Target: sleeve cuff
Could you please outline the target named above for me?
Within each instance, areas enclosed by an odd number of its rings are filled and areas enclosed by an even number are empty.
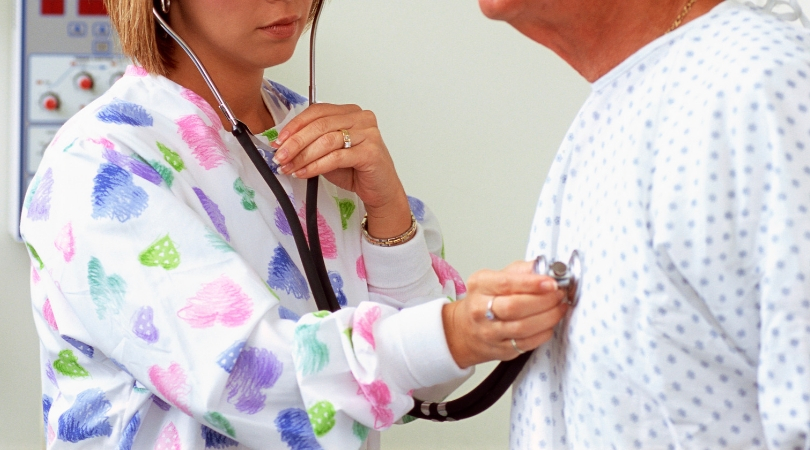
[[[424,237],[424,231],[421,226],[417,224],[417,232],[411,240],[403,244],[391,247],[376,246],[362,239],[362,249],[366,272],[367,283],[371,286],[381,289],[399,289],[410,286],[422,281],[426,273],[432,272],[432,261]]]
[[[439,299],[414,307],[405,309],[383,320],[379,325],[378,349],[380,360],[386,362],[381,369],[384,379],[398,388],[399,392],[409,392],[415,389],[441,384],[470,374],[472,369],[462,369],[457,366],[448,348],[443,326],[441,310],[444,304],[449,303],[448,299]]]

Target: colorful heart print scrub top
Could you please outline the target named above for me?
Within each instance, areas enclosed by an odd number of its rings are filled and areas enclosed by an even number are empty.
[[[331,314],[318,312],[302,271],[289,225],[271,192],[233,136],[223,128],[214,110],[198,94],[132,65],[118,83],[66,123],[46,151],[23,207],[21,231],[32,260],[32,303],[41,344],[45,432],[48,448],[186,449],[219,448],[359,449],[371,430],[386,429],[412,407],[411,390],[445,383],[467,374],[454,364],[445,341],[440,312],[443,304],[466,292],[459,275],[441,258],[442,240],[435,218],[418,199],[408,199],[419,224],[416,239],[394,248],[375,247],[362,240],[360,226],[365,207],[356,195],[320,180],[318,227],[330,281],[344,310]],[[307,106],[306,99],[268,80],[261,93],[278,126],[256,137],[268,144],[288,121]],[[304,221],[305,180],[277,176]],[[276,172],[270,153],[262,151],[268,165]]]

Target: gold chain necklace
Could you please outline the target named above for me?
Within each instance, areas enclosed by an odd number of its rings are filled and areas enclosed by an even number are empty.
[[[671,26],[667,31],[668,33],[674,30],[680,26],[684,18],[688,14],[696,0],[688,0],[688,1],[675,20]]]

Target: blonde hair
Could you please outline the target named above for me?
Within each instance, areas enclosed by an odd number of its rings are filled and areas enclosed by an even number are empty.
[[[152,14],[153,0],[103,0],[108,12],[112,23],[118,34],[123,54],[152,74],[165,75],[175,67],[175,61],[170,57],[175,43],[162,29]],[[313,0],[308,19],[308,24],[312,22],[316,9],[324,0]],[[155,7],[160,11],[160,0],[156,0]]]

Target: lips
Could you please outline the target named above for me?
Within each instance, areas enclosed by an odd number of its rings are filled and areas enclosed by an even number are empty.
[[[266,26],[260,27],[261,30],[273,37],[281,39],[285,39],[293,36],[297,30],[298,18],[293,16],[282,18]]]

